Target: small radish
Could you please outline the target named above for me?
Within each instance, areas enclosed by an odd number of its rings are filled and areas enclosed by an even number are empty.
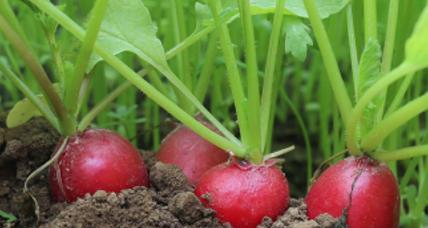
[[[394,228],[398,227],[399,221],[399,214],[400,200],[398,184],[395,178],[387,165],[364,156],[362,157],[350,157],[328,168],[313,184],[305,200],[307,205],[308,216],[312,219],[323,213],[328,213],[337,218],[344,218],[349,228]]]
[[[268,161],[262,165],[255,165],[247,162],[232,160],[232,161],[215,166],[204,174],[201,178],[195,189],[195,193],[206,206],[215,210],[217,218],[224,222],[228,222],[235,228],[254,228],[263,221],[261,220],[266,216],[275,219],[285,211],[288,206],[289,198],[289,189],[287,180],[281,170],[275,166],[273,161]]]
[[[147,170],[143,160],[139,152],[126,140],[117,134],[107,130],[90,129],[70,137],[68,142],[59,158],[50,168],[50,183],[53,199],[56,201],[63,201],[72,202],[88,193],[92,194],[99,190],[104,190],[110,192],[118,192],[124,189],[136,186],[148,186],[149,183]]]
[[[180,125],[174,130],[164,139],[156,156],[158,160],[166,163],[175,165],[182,169],[190,184],[196,184],[203,173],[214,166],[227,161],[229,155],[223,150],[204,139],[188,128],[182,125]],[[212,129],[215,129],[206,123],[202,122],[203,124]]]

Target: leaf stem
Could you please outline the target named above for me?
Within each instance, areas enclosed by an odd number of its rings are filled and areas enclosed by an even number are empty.
[[[210,79],[213,74],[215,63],[215,59],[217,52],[217,36],[216,34],[212,34],[208,42],[207,52],[206,50],[204,65],[203,66],[195,88],[195,96],[200,100],[198,101],[203,102],[205,99],[209,84],[210,84]]]
[[[68,111],[71,115],[76,116],[77,114],[78,99],[82,83],[84,79],[86,67],[88,63],[90,57],[99,32],[101,24],[108,6],[108,1],[102,0],[97,0],[94,6],[92,14],[89,23],[88,28],[82,43],[82,46],[78,54],[73,73],[70,78],[69,83],[65,88],[66,88],[65,92],[64,103],[68,109]]]
[[[96,43],[94,47],[95,52],[98,54],[124,77],[155,102],[180,121],[182,122],[202,137],[206,139],[210,142],[228,151],[232,152],[238,156],[243,156],[245,152],[240,143],[229,139],[229,140],[219,135],[206,127],[184,111],[173,102],[146,81],[138,74],[131,69],[118,58],[107,51]],[[49,15],[80,40],[82,40],[84,36],[84,32],[82,28],[73,21],[49,2],[41,0],[29,0],[41,10]],[[219,128],[217,122],[217,125],[213,123],[224,135],[224,129]],[[208,114],[207,118],[212,122],[217,120],[211,118]],[[169,72],[161,72],[165,74]]]
[[[370,38],[375,39],[377,39],[377,22],[376,3],[378,1],[368,0],[364,0],[364,16],[365,40],[366,44],[368,42]]]
[[[408,147],[390,151],[379,151],[372,154],[373,157],[378,160],[385,161],[391,161],[404,160],[420,156],[427,156],[428,154],[428,144],[424,144],[426,145],[421,145]]]
[[[350,55],[352,71],[354,84],[354,97],[359,97],[358,90],[358,74],[359,70],[358,57],[356,42],[355,33],[354,22],[353,17],[352,4],[350,3],[347,8],[347,20],[348,40],[350,52]]]
[[[227,25],[222,22],[219,16],[219,12],[221,9],[221,2],[216,0],[209,0],[209,4],[215,21],[216,26],[218,30],[224,56],[226,63],[226,67],[229,75],[228,76],[232,91],[232,95],[234,99],[240,130],[242,140],[245,147],[247,147],[249,138],[248,136],[249,132],[248,128],[247,107],[247,101],[243,90],[239,72],[238,68],[236,64],[236,59],[234,55],[232,47],[232,43]]]
[[[125,91],[129,89],[132,85],[129,81],[126,81],[114,90],[112,92],[93,108],[92,108],[90,112],[85,115],[80,122],[78,126],[78,130],[79,132],[83,131],[89,126],[99,113],[103,110],[115,99],[121,94]]]
[[[415,117],[424,111],[428,110],[428,92],[426,94],[410,102],[390,115],[386,118],[377,124],[363,139],[361,144],[361,148],[365,151],[372,151],[377,148],[390,133],[394,130],[401,126],[409,120]]]
[[[347,124],[347,145],[348,149],[352,155],[357,155],[362,154],[360,150],[357,143],[356,131],[357,125],[360,119],[365,108],[370,102],[373,98],[381,92],[391,84],[397,80],[412,72],[416,71],[419,68],[416,66],[405,62],[381,78],[371,87],[370,87],[360,99],[353,110],[349,120]]]
[[[0,70],[13,84],[17,88],[24,94],[26,98],[30,100],[30,101],[43,115],[48,121],[55,129],[60,130],[57,117],[54,115],[47,105],[43,103],[39,97],[32,92],[30,88],[28,88],[26,84],[20,80],[18,76],[13,73],[1,60],[0,63]]]
[[[66,136],[73,133],[72,122],[59,96],[56,92],[49,78],[43,68],[39,63],[36,58],[31,52],[30,49],[24,41],[13,29],[10,25],[4,18],[1,14],[0,16],[0,29],[12,45],[17,51],[21,57],[33,74],[39,85],[41,87],[45,97],[52,106],[56,115],[58,116],[61,132],[62,134]]]
[[[243,27],[245,39],[246,50],[247,80],[247,84],[248,108],[252,107],[251,110],[248,114],[248,129],[252,129],[249,133],[249,150],[251,154],[263,153],[263,148],[261,144],[260,107],[260,96],[259,81],[257,73],[258,73],[257,60],[255,43],[254,28],[251,16],[250,4],[250,0],[238,0]]]
[[[350,111],[352,108],[352,104],[350,99],[343,79],[342,78],[337,62],[326,31],[323,24],[316,7],[314,0],[304,0],[304,4],[307,10],[312,27],[322,55],[330,84],[331,88],[332,89],[342,117],[343,123],[348,123],[350,116]]]
[[[395,41],[397,22],[398,18],[399,4],[399,0],[390,0],[389,4],[388,15],[386,32],[386,36],[384,46],[384,50],[382,59],[381,70],[382,73],[386,73],[389,72],[391,67],[393,56]]]

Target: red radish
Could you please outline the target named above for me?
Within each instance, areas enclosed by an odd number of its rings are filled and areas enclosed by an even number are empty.
[[[333,216],[339,218],[345,212],[347,224],[351,228],[394,228],[398,227],[399,221],[399,211],[400,203],[399,188],[396,180],[392,173],[385,163],[380,163],[365,156],[363,157],[350,157],[328,168],[316,181],[312,186],[305,200],[307,205],[308,216],[312,219],[323,213],[328,213]]]
[[[201,178],[195,189],[195,193],[206,206],[215,210],[217,218],[224,222],[228,222],[235,228],[254,228],[259,224],[265,216],[275,219],[285,211],[288,206],[289,198],[289,190],[288,183],[283,173],[275,166],[273,161],[269,161],[262,165],[256,165],[245,162],[240,162],[233,160],[233,161],[215,166],[204,174]]]
[[[140,154],[130,143],[119,135],[111,131],[90,129],[70,137],[68,142],[60,158],[50,167],[50,183],[53,199],[57,201],[65,201],[72,202],[88,193],[94,193],[98,190],[104,190],[110,192],[118,192],[124,189],[136,186],[148,186],[149,183],[147,170]]]
[[[182,125],[180,125],[165,138],[162,143],[159,151],[156,156],[158,160],[169,164],[173,164],[182,169],[190,184],[196,184],[202,175],[206,171],[214,166],[227,161],[229,156],[225,151],[209,142],[198,135],[190,129]],[[203,122],[209,128],[214,129],[213,127]]]

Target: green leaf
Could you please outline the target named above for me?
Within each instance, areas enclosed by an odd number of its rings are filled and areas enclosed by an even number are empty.
[[[357,101],[372,85],[378,81],[380,77],[381,55],[381,48],[379,42],[375,39],[369,39],[363,51],[360,61],[358,78],[356,96]],[[371,130],[376,123],[380,120],[383,103],[385,98],[385,94],[381,94],[372,100],[369,104],[364,111],[363,119],[362,119],[360,124],[362,136],[363,136]]]
[[[8,128],[11,128],[19,126],[27,122],[28,121],[32,118],[38,116],[42,116],[42,114],[39,110],[29,99],[25,98],[16,103],[13,108],[9,112],[6,120],[6,124]],[[54,87],[54,88],[58,94],[60,93],[60,89],[59,85],[55,82]],[[47,105],[47,103],[45,99],[44,99],[42,95],[37,95],[37,96],[40,100],[42,102]]]
[[[419,68],[423,68],[428,67],[428,6],[426,6],[419,18],[412,33],[411,37],[407,40],[405,48],[406,57],[405,58],[405,62],[416,65]]]
[[[306,57],[308,46],[312,46],[313,42],[309,34],[310,30],[308,26],[303,23],[302,20],[296,17],[288,16],[285,20],[284,27],[285,25],[285,52],[290,53],[300,61],[305,61]]]
[[[348,4],[350,0],[315,0],[321,18],[326,18],[333,14],[337,13],[341,10]],[[302,0],[286,0],[284,7],[284,14],[307,18],[308,16],[304,4]],[[274,13],[276,1],[268,0],[251,0],[252,10],[253,14],[259,14]]]
[[[142,59],[157,68],[169,69],[162,44],[156,36],[157,29],[152,22],[148,9],[146,8],[141,0],[110,0],[104,20],[102,24],[98,39],[99,44],[110,51],[114,55],[127,51],[134,53]],[[102,60],[98,55],[93,55],[90,60],[88,65],[87,72],[89,72],[96,64]]]
[[[333,14],[337,13],[343,9],[351,0],[316,0],[316,2],[320,16],[324,19],[328,17]],[[276,5],[276,1],[270,0],[251,0],[250,4],[251,13],[252,15],[269,14],[274,13]],[[302,0],[287,0],[284,5],[284,9],[283,13],[287,15],[306,18],[308,17],[305,7]],[[195,7],[197,18],[198,23],[197,30],[205,26],[212,26],[213,24],[212,16],[208,6],[202,3],[196,2]],[[223,21],[229,23],[239,17],[239,10],[235,0],[222,0],[223,10],[220,15]]]
[[[5,220],[6,218],[6,222],[9,223],[16,221],[17,219],[14,215],[7,213],[1,210],[0,211],[0,217],[4,218]]]

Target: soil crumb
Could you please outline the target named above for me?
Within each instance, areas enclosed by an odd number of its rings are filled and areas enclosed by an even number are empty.
[[[117,227],[186,227],[190,228],[197,227],[227,227],[219,222],[215,217],[214,211],[203,207],[201,203],[193,193],[181,171],[175,166],[157,162],[149,168],[151,180],[151,188],[137,187],[125,190],[119,193],[107,193],[104,191],[98,191],[92,195],[86,195],[84,199],[79,199],[74,203],[65,207],[58,215],[54,216],[45,224],[40,227],[44,228],[79,227],[85,228],[100,227],[112,228]]]
[[[337,219],[334,218],[327,214],[323,214],[319,216],[314,220],[309,220],[307,216],[307,208],[305,203],[303,199],[290,199],[290,205],[287,211],[275,221],[273,222],[271,218],[265,217],[262,223],[257,228],[285,228],[283,227],[292,228],[333,228],[337,222]]]
[[[5,114],[0,120],[0,210],[10,213],[19,219],[13,224],[8,224],[0,218],[0,227],[35,227],[35,220],[33,204],[30,198],[22,192],[25,179],[31,172],[48,160],[59,138],[59,134],[54,129],[50,127],[47,121],[42,118],[34,118],[22,125],[11,129],[6,129],[5,118]],[[38,199],[42,217],[48,216],[44,212],[48,211],[50,207],[49,192],[47,181],[47,170],[45,172],[33,179],[30,184],[30,189],[37,199]]]

